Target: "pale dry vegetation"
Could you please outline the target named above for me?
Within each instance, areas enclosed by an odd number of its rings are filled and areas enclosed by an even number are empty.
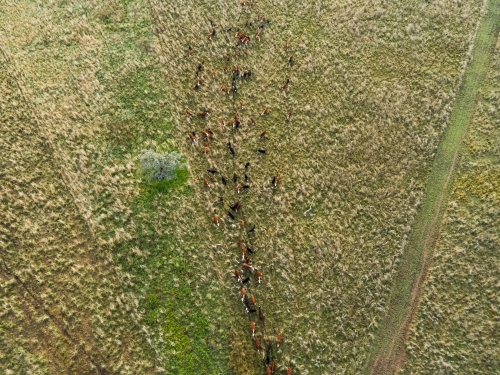
[[[263,285],[251,289],[268,314],[263,338],[274,337],[276,332],[283,331],[286,342],[277,356],[281,367],[291,364],[300,374],[358,373],[366,360],[377,324],[384,313],[390,285],[416,210],[420,204],[424,183],[441,133],[447,124],[450,107],[464,67],[483,4],[479,1],[418,3],[412,2],[336,2],[328,4],[308,2],[294,4],[270,1],[256,1],[253,9],[234,3],[204,1],[189,5],[174,1],[152,1],[161,56],[175,109],[175,121],[187,155],[195,187],[205,208],[206,225],[210,226],[214,211],[220,213],[224,221],[222,227],[211,229],[213,243],[222,243],[217,253],[224,262],[217,265],[218,272],[227,275],[226,295],[232,299],[238,336],[231,359],[234,368],[243,373],[258,371],[261,361],[248,354],[252,349],[247,320],[238,298],[238,286],[229,275],[239,265],[236,241],[244,233],[225,216],[225,210],[214,204],[222,195],[229,204],[239,198],[243,203],[243,214],[247,223],[257,225],[255,235],[244,239],[256,248],[255,263],[266,275]],[[246,161],[251,163],[248,173],[252,187],[243,197],[213,177],[210,190],[203,187],[207,167],[215,167],[229,178],[235,172],[242,177]],[[231,57],[229,65],[252,69],[252,78],[239,84],[236,97],[222,93],[221,86],[231,84],[230,74],[223,74],[226,54]],[[207,157],[187,140],[188,131],[198,132],[209,127],[216,133]],[[247,56],[244,49],[238,57],[234,48],[234,31],[239,28],[253,38]],[[255,41],[256,17],[263,13],[271,22],[263,31],[261,44]],[[220,127],[220,119],[231,120],[236,112],[242,119],[242,128],[236,131]],[[194,91],[196,66],[205,59],[202,87]],[[210,112],[207,120],[186,117],[186,109],[195,112],[205,109]],[[282,185],[274,190],[269,182],[276,173],[282,176]],[[218,35],[210,42],[207,37],[211,29],[209,19],[216,24]],[[230,140],[237,154],[232,159],[226,146]],[[287,62],[289,54],[294,54],[295,65],[289,69]],[[280,88],[288,77],[291,85],[285,93]],[[262,142],[257,135],[266,128],[268,138]],[[268,117],[258,116],[265,107],[271,108]],[[292,119],[286,123],[284,114],[293,109]],[[255,153],[260,146],[267,150],[266,156]],[[285,52],[286,39],[291,41],[291,52]],[[248,125],[250,117],[256,118],[256,126]],[[193,56],[188,58],[188,46],[192,46]],[[312,209],[306,217],[302,214],[311,205]],[[210,74],[213,70],[218,74],[214,80]],[[248,27],[243,24],[248,20],[254,23]]]
[[[2,256],[11,271],[2,268],[2,311],[0,341],[12,350],[1,351],[1,369],[18,373],[58,373],[60,368],[90,369],[92,361],[119,373],[228,373],[226,359],[237,374],[260,373],[262,363],[251,346],[248,324],[232,273],[239,263],[237,240],[242,233],[215,203],[221,195],[231,204],[238,194],[212,177],[212,188],[203,190],[207,167],[217,167],[228,179],[235,172],[241,176],[248,160],[251,189],[240,196],[247,225],[257,225],[255,235],[243,238],[256,249],[255,263],[264,273],[263,285],[249,287],[267,314],[265,329],[259,328],[258,337],[270,338],[282,330],[285,342],[277,355],[280,370],[291,363],[295,374],[358,373],[366,360],[377,324],[384,312],[391,281],[422,193],[425,179],[457,88],[483,2],[479,1],[397,2],[373,1],[303,2],[256,1],[253,10],[241,9],[239,2],[123,1],[60,1],[41,2],[21,1],[0,3],[0,43],[10,61],[3,60],[2,110],[12,114],[3,128],[23,165],[38,164],[39,176],[19,172],[12,155],[2,155],[5,197],[0,214],[17,229],[2,228]],[[143,148],[168,153],[177,147],[187,156],[191,190],[180,183],[152,186],[139,177],[137,157]],[[238,27],[262,13],[270,20],[257,44],[252,26],[245,29],[252,38],[249,55],[235,56],[233,33],[225,34],[225,28]],[[232,64],[252,69],[252,78],[241,84],[235,100],[219,89],[231,79],[222,73],[224,55],[230,55]],[[187,133],[210,127],[216,134],[207,157],[187,140]],[[221,129],[220,118],[230,120],[236,111],[243,119],[241,130]],[[204,82],[199,92],[194,93],[194,73],[201,58],[205,60]],[[10,274],[18,274],[39,296],[30,300]],[[208,120],[186,119],[185,109],[196,111],[208,108]],[[222,224],[217,230],[210,221],[215,210],[221,210]],[[214,21],[219,35],[208,42],[209,18]],[[270,181],[277,173],[283,177],[279,188],[272,190]],[[230,139],[237,153],[232,160],[225,144]],[[61,333],[66,324],[79,346]],[[25,129],[33,141],[21,139],[16,129]],[[279,89],[288,77],[291,85],[285,93]],[[267,128],[267,140],[258,141],[258,134]],[[266,118],[258,115],[266,106],[272,111]],[[297,62],[290,68],[286,62],[291,53]],[[255,154],[257,147],[267,148],[267,155]],[[286,39],[291,41],[291,52],[284,52]],[[38,301],[54,316],[36,308]],[[286,123],[285,112],[293,110],[292,118]],[[192,59],[186,58],[189,44],[193,49]],[[255,127],[248,126],[250,116],[257,120]],[[89,358],[74,353],[85,349]]]
[[[2,94],[1,110],[5,120],[2,124],[2,175],[0,217],[2,223],[1,234],[0,296],[2,305],[0,331],[2,345],[0,365],[4,372],[13,374],[56,373],[105,373],[110,370],[130,373],[136,363],[142,368],[151,366],[132,340],[131,332],[139,330],[137,315],[138,299],[126,291],[127,275],[115,269],[115,264],[109,254],[101,253],[83,218],[79,213],[55,158],[51,143],[40,130],[41,124],[20,91],[21,79],[11,60],[2,53],[0,86]]]
[[[499,196],[500,184],[499,142],[500,137],[498,112],[500,108],[500,45],[497,44],[487,82],[482,91],[482,96],[461,152],[460,164],[453,186],[429,278],[425,284],[423,298],[407,344],[408,361],[402,373],[409,374],[500,374],[499,328],[500,280],[498,271],[500,264],[498,255],[500,226]]]
[[[217,291],[212,292],[214,302],[203,303],[206,287],[185,260],[187,252],[200,252],[201,227],[193,213],[195,205],[185,184],[186,171],[179,171],[180,177],[169,184],[148,184],[140,171],[138,159],[141,149],[151,149],[163,153],[175,149],[170,130],[164,80],[157,67],[147,8],[141,3],[66,1],[36,2],[27,1],[0,3],[0,46],[2,50],[2,117],[9,120],[2,123],[2,196],[2,268],[0,336],[0,371],[13,374],[30,373],[157,373],[168,372],[192,374],[199,367],[199,373],[227,373],[221,361],[227,346],[227,328],[213,339],[209,335],[222,329],[217,319],[224,314],[223,304],[216,304]],[[211,263],[204,262],[195,268],[206,274]]]
[[[183,165],[181,160],[181,156],[178,152],[166,153],[157,153],[151,150],[142,150],[139,156],[139,159],[141,164],[141,168],[145,175],[151,180],[171,180],[177,177],[176,171],[182,169]]]

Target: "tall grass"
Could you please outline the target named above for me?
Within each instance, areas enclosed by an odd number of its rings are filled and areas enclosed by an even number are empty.
[[[454,102],[449,125],[441,140],[435,160],[427,181],[423,203],[415,220],[401,266],[394,283],[388,312],[377,334],[376,344],[366,370],[370,373],[395,373],[404,361],[404,344],[411,321],[418,307],[421,290],[431,262],[448,196],[454,175],[460,147],[476,108],[478,93],[486,77],[492,52],[498,32],[498,5],[494,2],[490,2],[478,26],[470,63],[464,73],[461,85]]]
[[[484,373],[495,374],[499,372],[498,329],[498,265],[498,231],[500,220],[498,213],[499,156],[498,141],[500,134],[498,130],[498,92],[500,62],[498,39],[486,80],[481,92],[481,96],[461,152],[459,168],[453,184],[431,270],[425,285],[423,297],[406,346],[408,360],[402,372],[406,374]]]
[[[189,132],[210,128],[216,133],[208,155],[185,139],[182,149],[187,156],[199,202],[204,205],[206,225],[210,226],[213,212],[224,212],[214,204],[221,195],[228,201],[242,199],[245,221],[258,226],[255,236],[243,238],[260,251],[253,259],[266,275],[266,282],[252,291],[267,312],[266,326],[261,331],[264,338],[271,339],[277,331],[284,331],[286,343],[277,356],[281,368],[290,364],[301,374],[355,373],[360,371],[367,357],[378,322],[385,312],[389,289],[416,211],[421,202],[424,184],[435,153],[440,134],[447,127],[450,107],[459,83],[481,7],[479,2],[399,3],[322,3],[302,2],[298,4],[264,1],[256,3],[252,9],[235,4],[204,2],[186,5],[179,2],[151,1],[162,64],[169,80],[170,94],[175,106],[174,120],[180,136],[186,139]],[[236,371],[256,374],[262,362],[245,354],[252,349],[246,320],[241,305],[237,303],[237,285],[228,277],[226,289],[233,300],[234,324],[237,330],[231,362]],[[217,268],[227,274],[238,265],[237,238],[245,233],[224,216],[224,226],[210,229],[211,240],[224,248],[226,258]],[[202,180],[208,167],[215,167],[227,177],[235,173],[242,176],[246,162],[252,163],[248,172],[253,186],[243,197],[213,178],[211,189],[204,189]],[[271,21],[264,29],[261,43],[252,40],[248,56],[243,49],[237,54],[232,33],[225,33],[228,28],[245,30],[254,40],[257,14],[263,14]],[[226,95],[219,88],[230,83],[230,75],[222,73],[227,54],[231,60],[228,65],[252,69],[252,78],[238,85],[238,95]],[[236,131],[220,127],[220,119],[230,120],[237,112],[243,120],[243,127]],[[196,65],[203,59],[205,63],[204,82],[198,91],[194,90]],[[186,110],[197,111],[203,109],[211,111],[207,120],[186,117]],[[215,22],[219,35],[210,42],[206,36],[210,31],[209,19]],[[277,173],[283,178],[279,189],[271,189],[270,181]],[[235,146],[236,154],[233,159],[225,146],[229,140]],[[291,53],[297,63],[291,69],[286,62]],[[268,139],[259,141],[258,134],[266,128]],[[280,88],[288,77],[291,82],[285,93]],[[258,116],[266,106],[271,110],[267,117]],[[267,148],[265,157],[254,151],[260,147]],[[285,113],[293,109],[291,121],[285,121]],[[251,116],[256,119],[255,127],[247,125]],[[285,51],[286,40],[291,40],[291,51]],[[188,57],[188,45],[193,49],[193,57]],[[218,72],[215,80],[209,75],[212,70]],[[302,213],[311,206],[312,210],[306,217]],[[247,19],[253,26],[244,26]]]
[[[21,99],[9,100],[9,112],[36,114],[40,124],[37,137],[51,141],[50,165],[40,167],[58,174],[47,177],[46,220],[42,214],[18,225],[19,236],[30,234],[31,243],[41,242],[46,224],[65,239],[64,245],[38,247],[40,252],[22,251],[27,256],[11,259],[49,307],[69,314],[68,330],[111,371],[123,373],[231,373],[225,366],[226,357],[234,373],[251,374],[261,372],[262,361],[251,346],[247,319],[238,296],[238,288],[231,275],[238,262],[237,238],[241,236],[256,249],[255,265],[264,271],[264,283],[250,288],[267,315],[266,324],[258,330],[259,337],[271,340],[279,330],[285,335],[282,349],[276,353],[280,371],[290,364],[300,374],[357,373],[362,368],[372,341],[373,333],[384,311],[391,281],[418,205],[439,137],[446,125],[481,4],[475,1],[411,2],[319,2],[284,3],[276,1],[255,2],[253,11],[234,2],[124,1],[53,1],[50,5],[28,2],[0,4],[1,38],[22,77],[10,85],[22,85],[30,106],[24,112],[16,105]],[[89,361],[80,356],[43,313],[25,317],[9,279],[3,285],[2,301],[19,323],[15,330],[3,319],[0,338],[12,348],[1,365],[18,373],[24,366],[40,373],[59,372],[61,368],[89,371]],[[187,156],[188,170],[171,186],[152,186],[137,178],[137,154],[146,147],[162,153],[179,149]],[[228,201],[242,197],[244,220],[257,226],[255,236],[249,238],[224,216],[219,230],[210,222],[220,195]],[[244,28],[244,21],[261,13],[269,19],[260,44],[255,42],[253,26],[246,29],[252,39],[249,55],[236,56],[227,27]],[[229,177],[235,172],[241,177],[248,160],[251,189],[243,197],[212,178],[212,189],[204,190],[202,177],[211,165]],[[237,98],[223,94],[219,88],[231,80],[221,72],[228,54],[232,64],[252,69],[252,79],[240,84]],[[208,127],[216,132],[207,157],[187,140],[187,133]],[[11,185],[9,209],[2,209],[7,223],[22,212],[17,184]],[[220,118],[230,119],[237,111],[244,121],[238,132],[220,128]],[[205,60],[204,86],[194,93],[194,70],[201,59]],[[185,109],[196,111],[206,108],[211,111],[207,121],[186,118]],[[217,24],[218,36],[208,42],[209,18]],[[280,187],[272,190],[269,182],[278,173],[282,178]],[[9,132],[30,121],[14,117]],[[232,160],[225,145],[230,140],[236,147],[236,157]],[[292,52],[297,63],[291,69],[286,62]],[[290,77],[289,91],[282,92],[279,87]],[[268,138],[260,142],[257,135],[267,128]],[[272,110],[266,118],[258,116],[265,106]],[[269,153],[258,156],[254,149],[264,147]],[[254,128],[247,125],[250,116],[258,120]],[[15,241],[8,240],[10,254],[14,254]],[[293,109],[292,119],[286,123],[284,114]],[[193,47],[193,58],[187,59],[187,46]],[[89,237],[92,253],[81,242]],[[290,53],[284,50],[286,39],[291,41]],[[61,274],[57,285],[53,265]],[[214,80],[208,75],[213,69],[218,73]],[[74,291],[66,301],[66,289]],[[242,101],[247,109],[237,109]]]
[[[193,212],[196,208],[186,181],[189,175],[185,169],[176,172],[178,178],[165,182],[151,183],[141,175],[138,160],[140,150],[148,148],[162,153],[176,150],[170,124],[169,103],[166,98],[166,84],[158,68],[148,15],[141,2],[75,2],[55,1],[51,5],[28,2],[1,5],[0,44],[10,59],[2,62],[2,102],[9,121],[2,124],[7,152],[2,155],[7,181],[3,186],[5,199],[1,209],[4,236],[2,242],[7,267],[2,282],[2,304],[7,306],[0,327],[0,336],[6,350],[0,368],[11,373],[95,373],[100,371],[92,361],[110,373],[227,373],[224,362],[227,333],[218,334],[225,309],[218,301],[218,290],[210,283],[199,283],[200,267],[206,275],[211,264],[207,261],[196,267],[186,261],[187,253],[199,253],[203,234]],[[29,298],[12,278],[15,273],[39,299]],[[213,297],[210,303],[201,304],[209,290]]]

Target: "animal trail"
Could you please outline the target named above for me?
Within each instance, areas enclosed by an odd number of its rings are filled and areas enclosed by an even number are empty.
[[[259,176],[250,169],[251,165],[261,165],[261,161],[273,156],[274,148],[267,149],[262,146],[267,143],[268,134],[266,129],[254,130],[257,125],[256,117],[261,118],[263,123],[270,117],[271,110],[268,106],[256,113],[251,113],[252,103],[241,101],[239,97],[246,88],[246,83],[255,75],[254,68],[245,65],[243,61],[254,47],[262,48],[265,44],[267,27],[271,21],[259,13],[255,18],[248,18],[239,28],[233,27],[226,29],[228,35],[218,36],[214,22],[210,20],[210,32],[199,37],[207,43],[222,43],[222,39],[230,40],[234,35],[234,43],[227,43],[226,50],[214,64],[224,64],[219,75],[208,60],[200,59],[196,66],[194,92],[188,87],[195,99],[200,97],[209,85],[202,77],[206,71],[215,83],[214,91],[224,94],[215,96],[221,101],[232,100],[232,108],[226,108],[225,118],[220,119],[220,128],[214,132],[207,125],[210,121],[208,108],[194,112],[186,110],[187,119],[204,125],[204,130],[197,129],[203,139],[202,150],[209,164],[206,168],[207,174],[203,177],[204,187],[212,202],[219,196],[216,204],[223,207],[215,209],[212,213],[212,230],[218,230],[224,222],[219,211],[227,213],[227,225],[223,225],[225,230],[238,231],[247,237],[246,244],[240,236],[237,248],[241,257],[234,258],[234,253],[227,253],[229,258],[238,263],[234,265],[233,281],[239,286],[239,296],[248,316],[257,313],[260,328],[258,335],[256,321],[251,321],[249,326],[253,343],[257,353],[261,353],[261,338],[264,343],[264,365],[266,374],[272,374],[275,370],[276,351],[282,352],[282,341],[283,335],[280,331],[276,336],[276,349],[273,348],[274,339],[264,336],[265,331],[260,332],[266,320],[261,302],[256,306],[256,295],[265,290],[264,271],[266,267],[261,256],[265,252],[255,251],[251,242],[260,234],[255,225],[249,226],[246,220],[252,213],[259,212],[259,207],[252,207],[245,204],[250,192],[254,194],[263,194],[255,184],[259,177],[269,181],[270,170]],[[237,165],[244,166],[244,173],[213,167],[214,160],[209,159],[210,154],[230,161],[235,169]],[[292,115],[290,108],[272,108],[280,113],[285,113],[285,118],[281,117],[284,125],[289,121]],[[287,54],[286,70],[283,74],[290,75],[295,61],[293,55]],[[275,174],[270,183],[278,194],[280,190],[280,176]],[[253,5],[251,1],[241,0],[241,10],[251,11]],[[194,131],[187,136],[193,147],[198,145],[198,137]],[[253,154],[254,161],[239,162],[239,156]],[[280,88],[284,92],[289,90],[290,76]],[[222,185],[211,182],[218,173]],[[226,132],[226,141],[219,142],[222,132]],[[285,50],[290,50],[290,41],[286,40]],[[190,45],[188,51],[189,58],[194,54]],[[230,206],[224,205],[228,200],[234,202]],[[197,103],[202,108],[206,108],[204,103]],[[228,112],[233,114],[228,123]],[[254,256],[258,262],[258,269],[254,262]],[[261,144],[257,148],[252,141]],[[249,191],[251,182],[255,188]],[[229,82],[218,82],[230,78]],[[244,117],[235,111],[245,113]],[[289,366],[286,373],[292,373]],[[252,178],[248,176],[249,170]],[[218,108],[225,106],[221,104]]]

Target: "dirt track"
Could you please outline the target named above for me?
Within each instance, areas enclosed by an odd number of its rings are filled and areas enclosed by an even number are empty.
[[[474,45],[472,61],[465,71],[462,82],[452,111],[450,123],[440,144],[434,164],[427,183],[424,201],[413,225],[408,244],[404,253],[400,268],[394,282],[387,312],[378,331],[374,347],[364,372],[368,374],[396,374],[404,363],[406,358],[405,345],[409,330],[417,311],[423,290],[423,286],[429,271],[438,240],[445,205],[459,155],[461,141],[469,125],[472,121],[482,83],[487,75],[490,65],[491,56],[495,46],[499,29],[498,17],[500,12],[500,1],[492,1],[487,6],[487,11],[478,28]]]

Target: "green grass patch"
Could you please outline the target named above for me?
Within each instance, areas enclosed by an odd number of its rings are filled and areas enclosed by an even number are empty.
[[[176,178],[170,180],[156,181],[144,178],[140,185],[141,193],[137,199],[137,207],[141,209],[154,209],[152,206],[154,199],[159,195],[165,196],[169,200],[169,196],[180,195],[187,195],[192,192],[190,188],[187,184],[187,182],[189,175],[187,168],[174,171],[176,174]]]
[[[161,181],[149,180],[143,173],[137,172],[139,195],[131,202],[130,209],[134,212],[133,219],[140,230],[139,236],[134,240],[115,249],[121,267],[138,278],[135,293],[145,296],[140,302],[145,314],[145,323],[154,331],[161,332],[164,339],[163,349],[167,362],[158,364],[173,374],[227,374],[223,359],[226,351],[205,339],[210,336],[210,326],[207,316],[200,310],[208,308],[206,303],[200,304],[198,295],[208,293],[205,285],[199,285],[195,296],[192,283],[185,279],[195,280],[195,273],[181,253],[199,246],[197,236],[181,239],[178,234],[159,234],[157,229],[170,233],[176,233],[177,224],[173,214],[180,210],[180,199],[194,199],[193,192],[188,185],[189,173],[187,168],[177,169],[175,179]],[[173,129],[168,120],[170,107],[167,101],[167,85],[156,61],[148,51],[153,41],[149,26],[141,22],[135,22],[132,29],[123,28],[123,24],[128,24],[130,8],[138,4],[145,6],[141,1],[122,1],[123,14],[119,21],[113,21],[113,16],[106,7],[101,11],[103,26],[110,32],[116,33],[115,37],[107,39],[107,71],[100,72],[98,80],[112,92],[115,103],[108,114],[110,118],[104,140],[109,145],[108,160],[122,160],[128,154],[138,155],[148,142],[155,142],[158,150],[168,152],[176,150]],[[132,251],[135,247],[148,252],[146,259],[134,256]],[[132,55],[140,66],[130,69],[124,68],[130,61]],[[158,220],[158,212],[165,209],[163,204],[168,204],[168,211],[162,219]],[[223,334],[217,341],[221,343],[224,339]],[[214,298],[212,310],[217,308]]]

